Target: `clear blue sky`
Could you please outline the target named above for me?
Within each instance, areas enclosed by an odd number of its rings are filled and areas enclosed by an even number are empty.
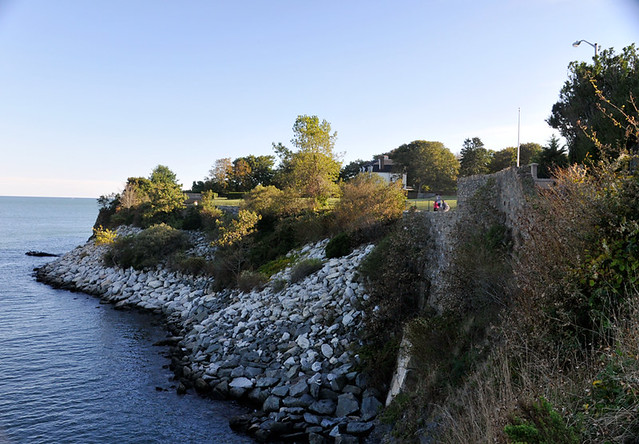
[[[465,138],[480,137],[488,149],[499,150],[517,144],[517,117],[521,107],[521,141],[545,144],[553,132],[545,122],[567,76],[567,66],[571,60],[591,61],[594,51],[586,43],[574,49],[571,43],[582,38],[618,51],[639,39],[639,2],[635,0],[329,0],[325,1],[275,0],[176,0],[0,0],[0,195],[95,197],[120,190],[129,176],[148,176],[156,164],[168,165],[187,189],[194,180],[203,180],[217,158],[272,154],[271,142],[289,143],[296,115],[307,114],[326,119],[338,133],[336,151],[344,153],[344,162],[371,157],[417,139],[443,142],[452,152],[458,153]]]

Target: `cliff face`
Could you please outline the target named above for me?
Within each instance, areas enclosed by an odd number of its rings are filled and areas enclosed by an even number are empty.
[[[39,279],[52,285],[94,294],[119,307],[138,307],[162,314],[173,327],[180,357],[173,360],[181,391],[193,387],[201,393],[223,398],[239,399],[257,407],[258,412],[232,424],[260,439],[323,439],[341,437],[356,440],[370,432],[380,405],[380,393],[368,387],[365,379],[357,370],[357,333],[363,321],[362,301],[368,298],[364,288],[354,280],[355,268],[373,246],[363,246],[344,258],[327,260],[324,255],[325,241],[305,248],[298,252],[302,258],[317,258],[324,261],[324,267],[310,276],[279,291],[272,288],[244,293],[235,290],[212,292],[209,278],[187,276],[161,269],[143,272],[104,267],[101,258],[106,248],[90,241],[38,270]],[[287,279],[291,270],[285,270],[273,279]],[[200,249],[208,247],[201,242]]]

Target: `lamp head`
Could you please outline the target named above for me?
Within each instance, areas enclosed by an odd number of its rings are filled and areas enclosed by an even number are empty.
[[[579,41],[575,41],[572,45],[574,47],[575,47],[579,46],[582,41],[580,39]]]

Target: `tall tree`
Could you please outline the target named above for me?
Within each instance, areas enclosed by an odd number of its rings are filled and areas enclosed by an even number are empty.
[[[565,167],[570,163],[567,155],[565,146],[561,146],[558,138],[553,134],[549,140],[547,146],[543,148],[539,158],[538,176],[547,178],[551,176],[553,168],[560,167]]]
[[[243,158],[238,158],[233,161],[233,169],[229,181],[229,187],[234,191],[239,192],[248,191],[252,188],[251,185],[252,181],[251,179],[252,169],[249,163]]]
[[[281,144],[273,144],[274,149],[280,157],[281,163],[279,180],[282,185],[300,196],[313,198],[320,202],[337,193],[338,189],[336,183],[340,170],[341,164],[333,150],[337,134],[331,131],[330,123],[325,120],[320,121],[317,116],[298,115],[293,128],[294,137],[290,142],[298,149],[294,152]]]
[[[465,140],[460,155],[460,163],[459,176],[467,176],[481,174],[487,174],[489,171],[489,166],[492,156],[492,152],[485,148],[483,142],[477,137]]]
[[[538,158],[542,151],[542,146],[537,143],[528,142],[530,143],[522,143],[520,146],[520,165],[523,166],[531,164],[529,163],[537,162]]]
[[[151,218],[161,213],[167,215],[178,209],[184,208],[187,197],[182,191],[181,185],[177,181],[176,175],[167,167],[159,164],[152,172],[149,178],[151,183],[148,192],[150,211],[147,217]]]
[[[231,162],[231,158],[222,158],[216,160],[214,165],[209,172],[209,177],[208,179],[213,185],[211,189],[216,192],[228,192],[233,172],[233,163]]]
[[[517,151],[516,147],[509,147],[495,152],[492,157],[489,166],[489,173],[494,173],[502,170],[516,165]]]
[[[407,173],[407,182],[416,190],[437,192],[443,194],[455,193],[456,183],[459,168],[459,164],[453,153],[440,142],[417,140],[399,147],[390,154],[397,168]]]
[[[610,116],[600,110],[601,103],[596,91],[599,91],[613,104],[621,109],[632,97],[639,98],[639,54],[634,44],[623,49],[622,54],[615,54],[613,48],[604,50],[599,56],[594,58],[592,64],[574,61],[569,64],[569,78],[561,89],[559,101],[553,105],[551,114],[547,121],[551,127],[558,129],[561,135],[566,138],[570,162],[582,162],[588,156],[595,160],[608,156],[615,157],[621,150],[634,144],[637,140],[628,140],[625,126],[614,124],[622,120],[622,112],[609,107]],[[591,138],[593,134],[603,144],[612,150],[608,153],[600,152]]]
[[[254,188],[258,185],[267,186],[271,185],[274,175],[274,169],[275,158],[271,155],[264,155],[258,156],[250,155],[240,158],[240,159],[246,162],[250,168],[250,172],[247,184],[247,188],[241,191],[248,191]]]
[[[294,136],[291,142],[298,150],[310,152],[317,152],[322,153],[328,156],[333,156],[333,150],[337,136],[337,132],[331,132],[331,124],[325,120],[320,121],[317,116],[298,115],[293,127]]]
[[[503,169],[517,165],[517,147],[507,147],[505,149],[491,153],[491,158],[488,167],[488,173],[494,173],[503,170]],[[519,155],[521,166],[529,165],[530,163],[537,162],[542,149],[541,145],[534,143],[524,143],[520,145]]]
[[[177,182],[177,177],[175,173],[170,170],[167,166],[162,165],[158,165],[152,172],[149,178],[153,183],[167,183],[176,185],[180,185]]]

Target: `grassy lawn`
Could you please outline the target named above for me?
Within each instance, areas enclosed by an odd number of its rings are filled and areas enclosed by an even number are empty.
[[[432,211],[433,207],[434,199],[408,199],[406,202],[406,208],[408,209],[414,205],[418,211]],[[238,206],[243,199],[228,199],[219,197],[214,200],[214,204],[217,206]],[[442,199],[447,202],[453,211],[457,205],[457,196],[442,196]],[[340,199],[335,198],[330,198],[328,203],[329,207],[333,208]]]
[[[242,199],[228,199],[223,197],[219,197],[213,200],[215,206],[239,206],[242,201]]]
[[[407,199],[406,204],[407,209],[411,207],[415,206],[418,211],[433,211],[434,198],[428,199]],[[451,210],[454,210],[457,206],[457,196],[441,196],[444,201],[450,206]]]

